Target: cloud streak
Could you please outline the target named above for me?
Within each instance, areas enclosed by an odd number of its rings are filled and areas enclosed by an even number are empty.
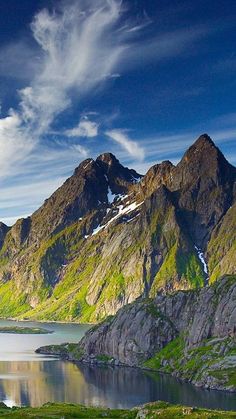
[[[71,129],[69,129],[65,131],[65,135],[69,137],[89,137],[87,138],[96,137],[98,134],[98,130],[99,124],[95,122],[89,120],[88,117],[83,117],[77,126]]]
[[[137,142],[130,139],[127,134],[124,130],[116,129],[108,131],[104,132],[109,138],[117,143],[124,149],[128,152],[130,156],[139,160],[143,160],[145,156],[144,148],[140,146]]]
[[[33,61],[30,67],[34,76],[29,85],[19,91],[20,103],[18,110],[10,111],[5,124],[4,119],[0,119],[0,125],[2,129],[0,135],[0,177],[8,175],[13,167],[16,171],[17,155],[20,162],[29,156],[33,148],[36,148],[41,140],[48,132],[58,115],[72,106],[72,96],[76,95],[79,100],[104,84],[107,79],[116,78],[122,68],[127,70],[132,66],[137,66],[148,61],[159,60],[180,54],[185,49],[204,36],[207,32],[205,26],[163,34],[140,43],[137,37],[149,22],[146,18],[143,22],[125,22],[125,9],[120,0],[79,0],[68,2],[57,2],[57,9],[50,13],[47,9],[43,9],[34,17],[31,27],[33,37],[37,44],[36,51],[32,52],[28,44],[26,48],[25,57],[32,57],[29,62]],[[67,132],[68,136],[94,136],[97,128],[85,121],[81,121],[77,127]],[[6,146],[4,126],[11,118],[11,125],[8,130],[8,136],[11,140],[8,149],[8,165],[4,156],[1,152]],[[132,152],[127,137],[119,133],[115,140],[129,152]],[[10,56],[14,57],[14,46],[12,45],[0,52],[0,68],[8,51]],[[140,160],[142,152],[135,146],[133,151]],[[14,145],[19,152],[12,158],[14,151]],[[19,50],[23,50],[21,42]]]
[[[41,50],[39,66],[30,84],[19,91],[20,101],[19,110],[10,110],[8,117],[0,119],[0,178],[10,174],[12,166],[16,170],[17,162],[21,164],[23,159],[27,159],[31,153],[39,144],[42,137],[46,135],[57,116],[71,106],[71,95],[76,93],[79,99],[105,81],[107,74],[111,75],[115,65],[123,48],[121,38],[115,35],[121,11],[121,3],[116,0],[98,0],[95,8],[92,0],[67,3],[59,3],[59,9],[51,13],[46,9],[39,12],[35,17],[31,26],[33,37]],[[92,127],[94,133],[96,128],[83,121],[79,128],[90,135]]]
[[[16,199],[16,187],[24,199],[18,198],[24,208],[19,214],[25,213],[27,209],[37,206],[65,177],[79,161],[89,155],[89,151],[80,138],[94,138],[99,134],[100,126],[97,122],[93,122],[88,118],[81,116],[78,125],[68,129],[63,128],[58,136],[54,124],[58,116],[72,107],[74,98],[78,102],[89,94],[93,94],[109,80],[119,78],[122,72],[153,61],[159,61],[177,56],[208,33],[204,26],[162,34],[151,39],[144,35],[145,41],[140,42],[139,35],[150,23],[149,19],[139,22],[126,21],[126,11],[120,0],[73,0],[75,1],[56,2],[56,8],[53,12],[43,9],[34,17],[31,27],[33,41],[35,45],[20,40],[0,50],[0,75],[20,79],[21,85],[28,78],[26,85],[19,92],[19,105],[14,109],[9,109],[8,115],[0,119],[0,180],[9,175],[9,183],[16,184],[9,189],[9,196],[4,186],[1,190],[6,198],[3,206],[7,209],[7,200],[11,200],[10,195]],[[148,145],[144,142],[140,144],[129,137],[126,130],[112,129],[105,122],[107,136],[122,154],[122,150],[132,159],[141,162],[149,154]],[[14,220],[15,214],[9,213],[8,219]],[[17,176],[21,176],[21,180],[17,184]],[[104,147],[101,143],[98,147]]]

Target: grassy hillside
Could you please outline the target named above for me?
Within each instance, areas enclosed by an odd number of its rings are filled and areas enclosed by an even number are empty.
[[[143,419],[160,418],[167,419],[184,418],[188,417],[190,419],[224,419],[236,418],[236,412],[227,412],[187,407],[176,405],[171,405],[165,402],[155,402],[130,410],[118,410],[102,408],[86,407],[81,405],[65,404],[51,404],[49,403],[39,408],[18,408],[8,409],[1,406],[0,409],[0,415],[2,419],[8,418],[19,419],[33,418],[42,419],[53,419],[92,418],[106,418]]]

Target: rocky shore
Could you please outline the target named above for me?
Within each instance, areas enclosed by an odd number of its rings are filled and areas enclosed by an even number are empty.
[[[231,275],[221,278],[212,286],[207,286],[200,290],[190,291],[179,291],[168,295],[160,294],[154,299],[141,299],[120,309],[116,315],[107,319],[102,323],[90,329],[78,344],[66,344],[39,348],[36,352],[57,355],[67,360],[94,363],[108,363],[112,365],[124,365],[142,368],[146,368],[171,374],[179,378],[205,388],[236,392],[236,276]]]

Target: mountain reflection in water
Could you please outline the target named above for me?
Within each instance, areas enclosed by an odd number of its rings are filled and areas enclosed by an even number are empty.
[[[67,402],[119,408],[126,408],[151,401],[162,400],[189,405],[204,406],[213,408],[236,409],[235,395],[231,394],[198,389],[188,384],[182,383],[167,375],[161,375],[130,368],[119,367],[101,367],[85,365],[78,365],[58,360],[38,361],[14,361],[0,362],[0,399],[10,406],[15,405],[25,405],[38,406],[48,402]]]
[[[112,367],[84,365],[77,365],[59,360],[52,357],[42,356],[34,352],[37,347],[54,343],[71,342],[78,342],[88,328],[88,325],[68,324],[48,324],[29,322],[21,325],[47,328],[55,332],[47,335],[32,335],[0,334],[0,401],[5,402],[8,406],[19,405],[39,406],[47,402],[60,402],[81,403],[87,405],[105,406],[112,408],[128,408],[151,401],[163,400],[175,403],[204,407],[236,410],[236,398],[234,394],[199,389],[189,384],[180,382],[171,376],[125,367]],[[0,326],[20,324],[15,322],[0,320]]]

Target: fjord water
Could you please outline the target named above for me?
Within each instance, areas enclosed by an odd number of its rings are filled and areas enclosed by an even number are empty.
[[[20,326],[41,327],[55,332],[51,334],[41,335],[21,335],[0,333],[0,401],[5,402],[8,406],[17,405],[25,405],[38,406],[48,402],[68,402],[117,408],[128,408],[151,401],[164,400],[175,403],[231,410],[236,410],[236,398],[234,394],[198,389],[189,384],[182,383],[170,376],[158,374],[131,368],[117,367],[103,367],[84,365],[76,365],[69,362],[65,362],[53,357],[39,355],[34,352],[37,347],[48,344],[79,341],[89,327],[88,325],[48,323],[20,322]],[[7,326],[19,326],[19,322],[0,320],[0,327]]]

